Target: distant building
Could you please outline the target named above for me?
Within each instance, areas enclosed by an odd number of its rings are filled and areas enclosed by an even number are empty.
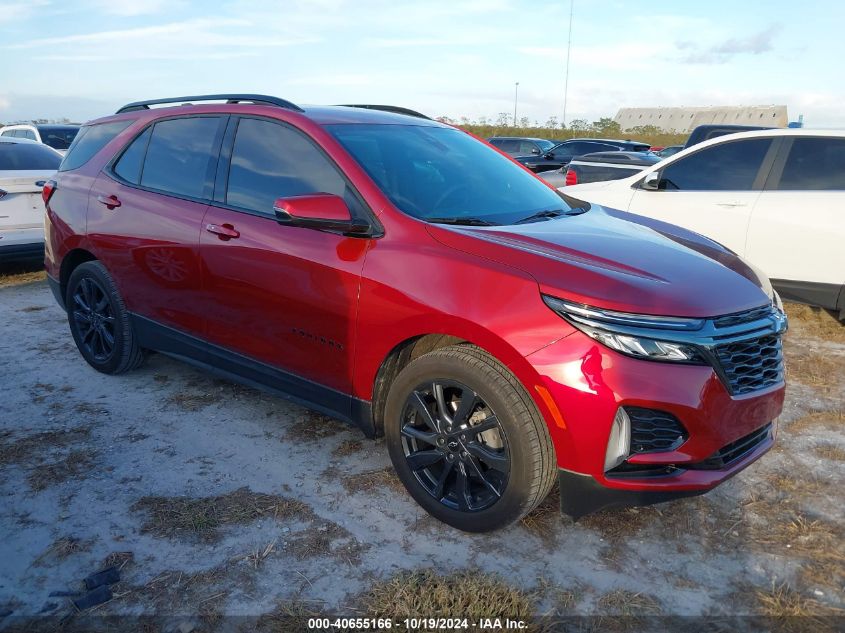
[[[662,107],[640,108],[621,108],[613,119],[625,130],[645,126],[655,126],[666,132],[688,133],[698,125],[707,124],[727,124],[756,125],[770,127],[786,127],[788,123],[787,106],[710,106],[708,107]]]

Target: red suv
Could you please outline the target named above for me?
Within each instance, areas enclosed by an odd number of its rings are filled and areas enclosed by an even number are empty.
[[[388,106],[299,107],[282,99],[257,95],[214,95],[135,103],[81,128],[55,179],[46,186],[46,267],[55,297],[67,310],[71,332],[84,359],[98,371],[117,374],[139,367],[147,350],[160,351],[352,423],[371,436],[385,435],[394,468],[412,496],[433,516],[462,530],[485,531],[503,527],[531,511],[559,480],[562,511],[576,517],[603,507],[651,503],[705,492],[749,465],[772,446],[785,392],[781,340],[787,319],[766,278],[721,245],[679,227],[574,200],[557,192],[499,151],[458,129]]]

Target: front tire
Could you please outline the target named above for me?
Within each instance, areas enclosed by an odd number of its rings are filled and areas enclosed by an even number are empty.
[[[84,359],[96,370],[108,374],[120,374],[136,368],[141,365],[144,359],[143,354],[131,325],[130,316],[111,276],[99,261],[90,261],[79,265],[72,273],[67,284],[66,303],[69,326],[76,345]]]
[[[414,360],[399,373],[389,391],[385,409],[385,433],[391,459],[400,479],[414,499],[436,519],[462,530],[472,532],[492,531],[513,523],[535,508],[546,496],[552,487],[556,470],[552,443],[546,425],[529,395],[513,375],[499,362],[481,349],[467,345],[455,345],[430,352]]]

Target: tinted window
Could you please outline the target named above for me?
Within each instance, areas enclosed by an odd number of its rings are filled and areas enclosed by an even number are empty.
[[[179,195],[197,198],[208,196],[206,186],[211,180],[217,160],[217,149],[216,142],[222,119],[218,117],[195,117],[160,121],[154,125],[143,167],[140,185]]]
[[[63,150],[67,150],[78,132],[78,128],[50,126],[38,126],[38,130],[41,137],[42,142],[56,149]]]
[[[535,142],[540,146],[542,151],[546,152],[554,147],[555,143],[545,140],[539,140]]]
[[[79,168],[85,164],[109,142],[132,123],[132,120],[125,120],[82,127],[71,144],[60,166],[58,171],[67,171]]]
[[[50,148],[38,144],[4,142],[0,144],[0,170],[57,170],[63,158]]]
[[[540,150],[538,146],[534,143],[530,141],[521,141],[518,150],[520,154],[528,155],[529,154],[539,154]]]
[[[569,210],[568,206],[561,196],[509,159],[457,129],[424,126],[355,124],[326,126],[399,209],[416,218],[479,218],[493,223],[508,224],[541,210]]]
[[[26,129],[24,130],[19,130],[17,136],[20,137],[35,141],[37,139],[35,133],[31,130]]]
[[[510,153],[518,153],[520,146],[520,141],[513,139],[509,139],[507,140],[499,141],[498,146],[502,151]]]
[[[14,137],[15,135],[15,130],[4,130],[0,131],[0,136]]]
[[[845,139],[821,138],[796,138],[791,148],[778,186],[779,190],[845,190]]]
[[[116,174],[125,180],[134,184],[138,184],[140,180],[141,168],[147,148],[147,146],[153,128],[149,127],[128,146],[115,164],[113,169]]]
[[[660,188],[668,190],[724,190],[741,191],[750,190],[771,143],[771,138],[734,141],[712,146],[676,161],[662,170]]]
[[[346,192],[346,183],[333,165],[312,143],[300,134],[282,125],[267,121],[252,119],[243,119],[239,122],[233,149],[227,189],[226,202],[231,205],[272,215],[274,203],[277,198],[317,193],[328,193],[344,196]]]

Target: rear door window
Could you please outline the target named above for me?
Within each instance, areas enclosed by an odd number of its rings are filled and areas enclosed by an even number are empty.
[[[134,121],[130,119],[86,126],[80,129],[70,146],[60,166],[58,171],[68,171],[76,169],[84,165],[107,144]]]
[[[709,147],[677,160],[663,169],[661,175],[660,188],[665,190],[696,191],[750,191],[772,142],[772,138],[758,138],[727,142]]]
[[[845,190],[845,138],[816,138],[795,138],[789,153],[777,189],[782,190]]]
[[[224,120],[224,117],[197,116],[159,121],[153,127],[140,177],[140,185],[168,193],[194,198],[210,198]]]
[[[346,197],[349,204],[346,181],[330,161],[303,135],[283,125],[259,119],[242,118],[239,122],[233,147],[226,196],[226,204],[272,216],[275,199],[317,193],[328,193]]]

